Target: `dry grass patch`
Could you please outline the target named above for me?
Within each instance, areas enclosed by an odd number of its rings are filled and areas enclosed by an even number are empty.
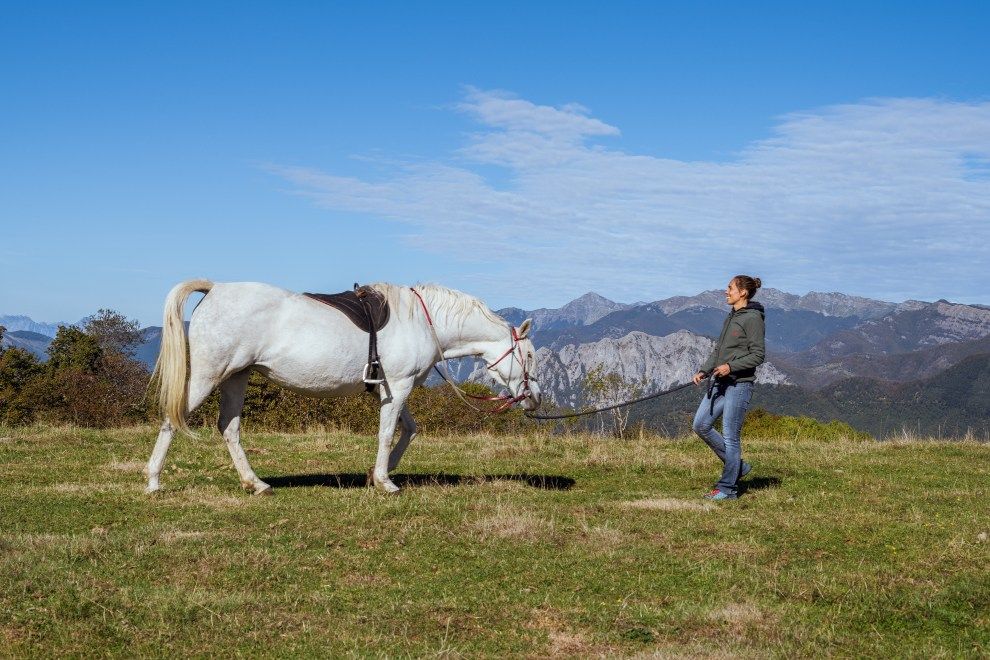
[[[606,549],[610,550],[622,546],[627,537],[626,533],[618,529],[606,526],[590,528],[586,533],[586,541],[600,549]]]
[[[26,549],[38,549],[61,548],[67,547],[76,541],[76,537],[70,534],[26,533],[23,534],[11,535],[4,537],[5,543],[12,547]]]
[[[0,537],[0,551],[4,552],[5,558],[15,556],[21,557],[29,556],[33,553],[35,560],[40,556],[48,555],[62,557],[66,556],[91,558],[99,554],[105,546],[105,538],[99,535],[45,534],[33,534],[29,533]]]
[[[252,496],[234,491],[235,485],[226,491],[218,488],[209,488],[199,487],[186,489],[167,494],[171,503],[189,506],[201,505],[213,508],[232,508],[245,506],[250,500]]]
[[[392,580],[387,576],[375,574],[355,573],[351,573],[342,576],[340,579],[340,585],[347,587],[362,587],[381,586],[391,584]],[[326,564],[336,569],[336,562],[331,563],[327,560]]]
[[[480,518],[474,522],[473,526],[483,539],[496,538],[532,541],[544,540],[552,537],[555,530],[554,520],[545,518],[536,513],[512,508],[499,505],[494,514]]]
[[[759,607],[755,603],[748,602],[730,603],[707,614],[707,620],[719,628],[733,638],[741,640],[750,638],[755,635],[766,641],[773,633],[773,629],[777,623],[775,618]]]
[[[194,540],[198,540],[208,537],[207,533],[202,531],[170,530],[161,533],[158,537],[161,542],[166,543],[171,543]]]
[[[711,645],[697,642],[669,642],[663,641],[651,651],[634,654],[628,657],[639,660],[648,658],[656,660],[738,660],[742,658],[756,658],[765,657],[757,653],[743,654],[737,651],[732,651],[724,649],[713,649]]]
[[[753,557],[762,554],[762,548],[749,542],[724,540],[714,545],[707,543],[699,544],[699,552],[703,551],[715,556],[720,556],[728,558],[749,557]]]
[[[619,505],[626,508],[649,510],[668,511],[696,511],[709,512],[714,510],[718,507],[710,503],[674,498],[650,498],[623,502]]]
[[[612,550],[621,546],[626,542],[628,535],[622,530],[608,525],[607,523],[599,526],[589,524],[587,520],[581,519],[579,525],[580,541],[593,547],[599,550]]]
[[[136,460],[124,461],[113,460],[109,463],[108,467],[112,470],[131,473],[142,473],[147,464],[145,461]]]
[[[623,452],[619,451],[612,445],[603,442],[599,444],[592,444],[589,448],[588,454],[581,460],[581,464],[588,466],[604,466],[612,464],[625,464],[626,462],[623,458]]]
[[[718,465],[713,461],[713,456],[709,454],[692,454],[680,452],[672,452],[668,451],[661,454],[657,455],[655,462],[665,469],[676,468],[691,471],[706,470]]]
[[[708,619],[732,624],[746,624],[763,621],[765,617],[763,611],[754,604],[750,603],[729,603],[723,607],[708,614]]]
[[[51,485],[36,487],[36,492],[45,492],[71,495],[105,493],[140,492],[143,490],[143,486],[134,484],[120,483],[59,483]]]
[[[576,629],[567,622],[561,612],[549,607],[541,607],[532,611],[531,617],[524,627],[547,634],[548,642],[546,649],[539,653],[533,653],[529,657],[602,657],[614,654],[614,650],[607,646],[593,643],[587,633]]]

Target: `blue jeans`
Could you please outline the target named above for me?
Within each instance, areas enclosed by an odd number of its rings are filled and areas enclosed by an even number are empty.
[[[722,461],[724,466],[722,476],[714,487],[729,495],[738,495],[738,481],[742,464],[740,434],[745,414],[748,411],[752,396],[753,382],[740,382],[727,385],[721,390],[717,385],[710,395],[715,398],[714,407],[707,392],[696,413],[693,423],[693,429]],[[719,417],[723,417],[723,434],[719,434],[713,427]],[[718,397],[719,392],[725,393]]]

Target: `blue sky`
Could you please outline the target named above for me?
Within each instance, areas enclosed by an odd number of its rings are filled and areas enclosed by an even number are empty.
[[[988,3],[492,3],[190,3],[5,3],[0,11],[0,314],[26,314],[40,321],[73,320],[108,306],[150,325],[159,323],[162,299],[174,282],[193,277],[271,282],[295,290],[337,291],[356,281],[438,282],[476,294],[492,306],[555,307],[591,289],[619,301],[651,300],[719,287],[736,272],[759,274],[768,285],[797,293],[834,290],[891,300],[940,298],[987,304],[985,277],[990,270],[990,11]]]

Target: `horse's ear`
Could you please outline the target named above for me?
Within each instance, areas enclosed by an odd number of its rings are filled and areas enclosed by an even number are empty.
[[[518,339],[526,339],[529,333],[532,328],[532,318],[527,318],[519,327],[517,333]]]

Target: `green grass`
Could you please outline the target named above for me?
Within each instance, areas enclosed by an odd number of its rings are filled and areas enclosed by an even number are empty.
[[[145,497],[142,470],[156,433],[151,428],[108,431],[32,427],[0,430],[0,656],[102,655],[117,656],[574,655],[987,657],[990,650],[990,543],[979,540],[990,527],[990,446],[966,442],[877,442],[839,437],[820,442],[796,436],[745,439],[747,457],[755,466],[744,498],[715,506],[699,499],[716,477],[716,461],[698,440],[643,436],[620,440],[589,437],[419,437],[400,468],[402,493],[391,498],[358,485],[374,457],[373,440],[344,433],[248,434],[244,443],[256,472],[277,487],[274,498],[243,494],[225,448],[217,436],[175,440],[162,480],[164,492]]]

